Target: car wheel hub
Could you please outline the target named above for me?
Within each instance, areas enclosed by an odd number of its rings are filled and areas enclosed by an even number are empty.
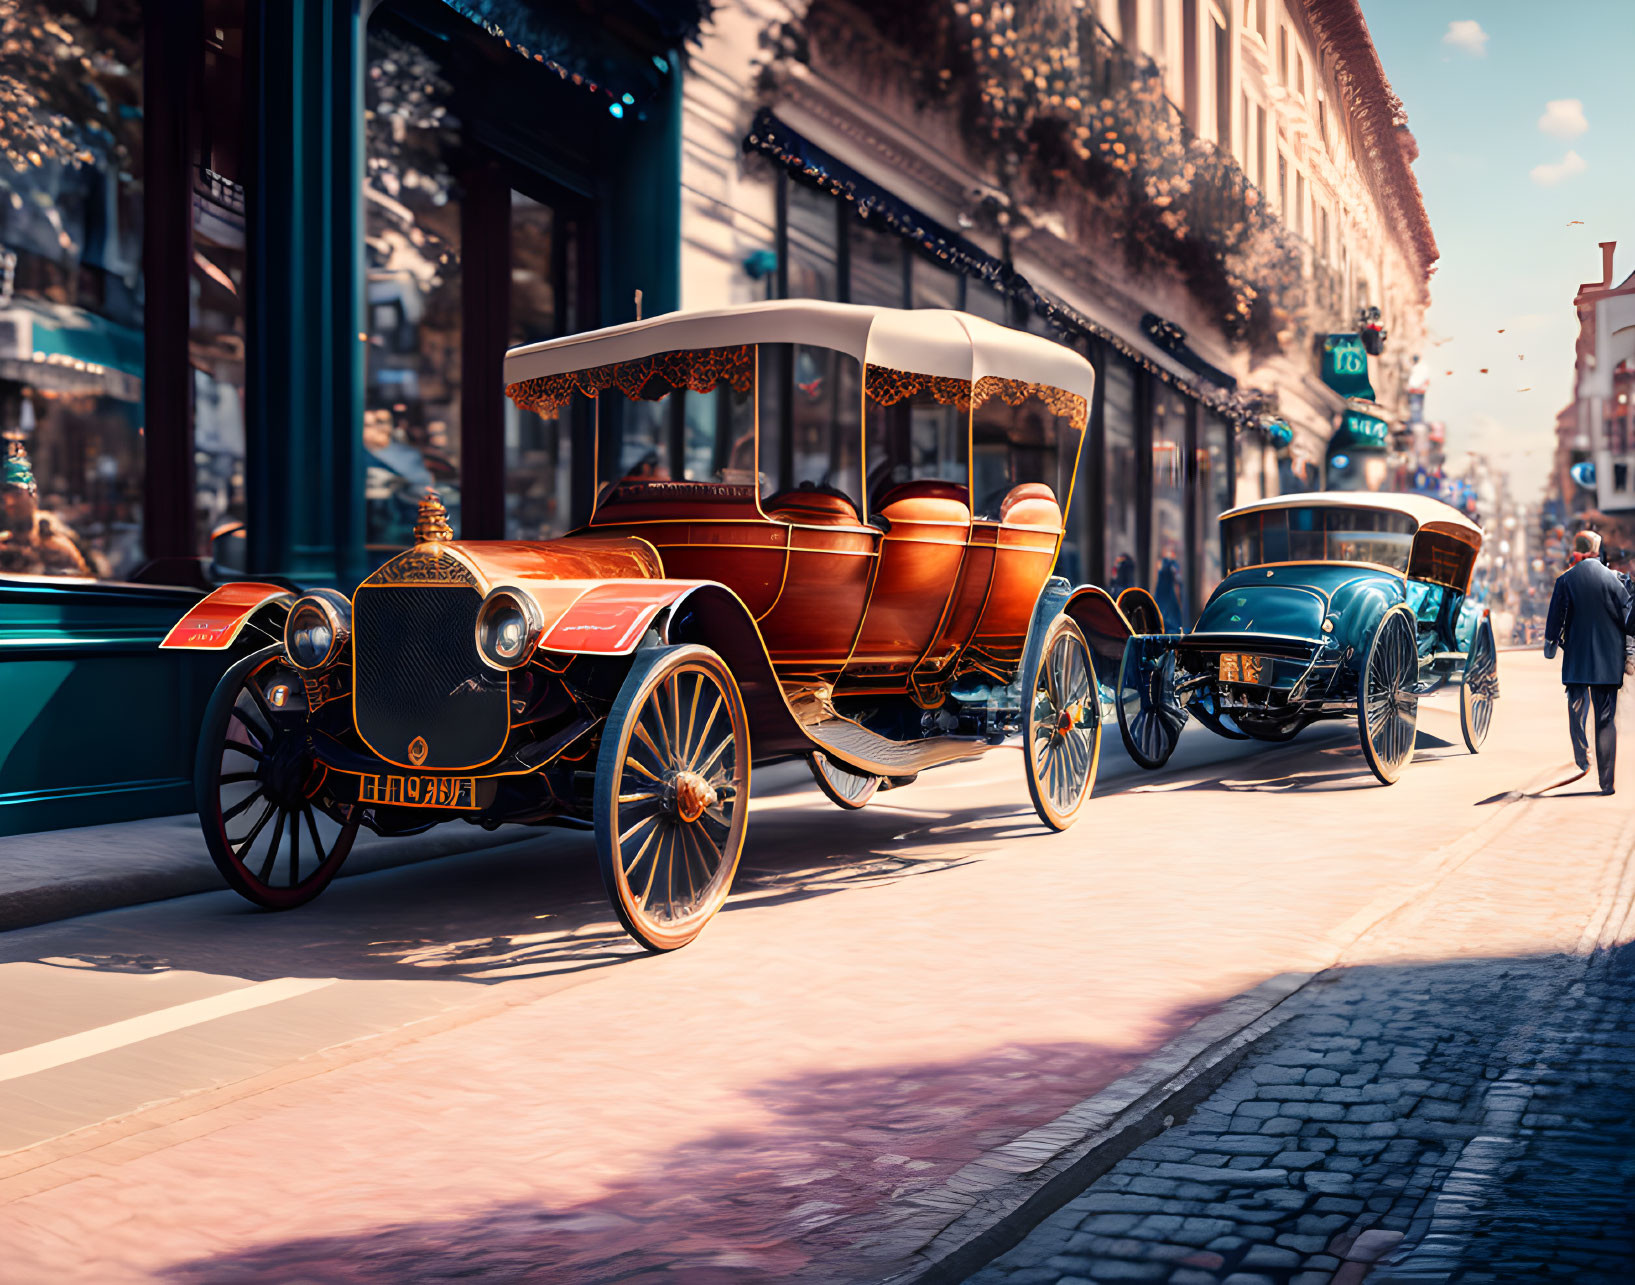
[[[718,803],[718,792],[700,775],[691,771],[681,771],[673,774],[667,784],[665,801],[667,809],[682,821],[688,823],[696,821],[710,808]]]

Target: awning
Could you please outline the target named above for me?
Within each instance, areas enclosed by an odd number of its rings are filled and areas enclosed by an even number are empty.
[[[16,299],[12,308],[0,311],[0,377],[54,392],[103,395],[134,403],[141,400],[144,372],[144,341],[142,332],[81,309],[62,305],[30,306]]]
[[[521,55],[608,100],[610,113],[621,117],[626,109],[659,93],[671,73],[667,53],[693,39],[713,8],[713,0],[601,0],[594,8],[536,0],[442,0],[449,7]]]

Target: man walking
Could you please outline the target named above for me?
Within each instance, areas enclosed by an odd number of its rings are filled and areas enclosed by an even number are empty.
[[[1613,795],[1616,746],[1615,716],[1618,693],[1624,681],[1625,635],[1632,604],[1631,592],[1623,578],[1599,561],[1601,535],[1587,531],[1575,535],[1571,566],[1555,582],[1546,624],[1545,656],[1554,657],[1558,643],[1563,649],[1562,678],[1567,694],[1571,742],[1580,777],[1588,773],[1589,751],[1584,718],[1593,703],[1595,723],[1595,755],[1602,794]]]

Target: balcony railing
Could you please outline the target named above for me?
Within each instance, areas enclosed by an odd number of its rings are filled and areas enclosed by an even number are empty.
[[[966,138],[1016,198],[1059,204],[1088,188],[1123,227],[1126,255],[1134,267],[1159,255],[1171,260],[1226,333],[1262,349],[1277,347],[1300,330],[1310,299],[1302,241],[1287,229],[1226,148],[1198,135],[1166,93],[1163,72],[1151,59],[1124,47],[1086,9],[1057,0],[903,0],[867,15],[844,0],[814,0],[807,24],[820,44],[868,59],[867,46],[885,41],[911,53],[920,72],[918,95],[956,110]]]

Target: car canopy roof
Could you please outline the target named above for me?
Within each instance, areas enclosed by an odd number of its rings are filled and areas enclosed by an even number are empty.
[[[1403,514],[1413,520],[1418,528],[1440,529],[1480,548],[1483,536],[1482,528],[1457,509],[1435,498],[1415,493],[1340,492],[1331,491],[1288,494],[1239,507],[1220,514],[1221,521],[1245,514],[1280,509],[1319,507],[1375,509]]]
[[[508,388],[529,380],[637,360],[672,351],[724,348],[763,343],[802,343],[844,352],[868,365],[972,382],[987,376],[1053,387],[1083,398],[1088,406],[1094,386],[1094,371],[1087,359],[1060,343],[957,311],[938,309],[898,309],[806,300],[779,300],[719,309],[677,312],[515,348],[506,353],[503,377]]]

